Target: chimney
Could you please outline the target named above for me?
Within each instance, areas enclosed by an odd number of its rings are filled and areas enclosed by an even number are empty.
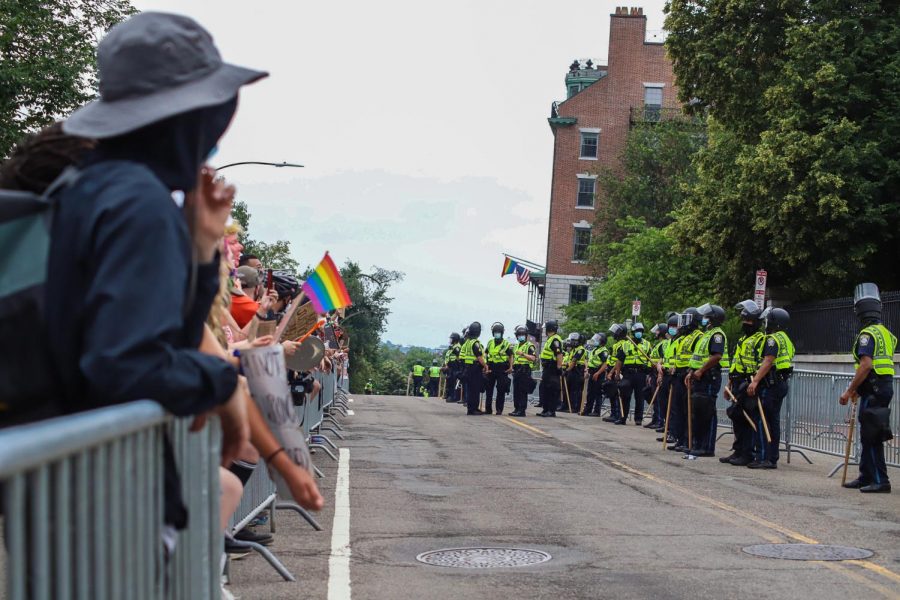
[[[643,15],[643,11],[642,7],[632,7],[630,12],[631,16],[641,16]]]

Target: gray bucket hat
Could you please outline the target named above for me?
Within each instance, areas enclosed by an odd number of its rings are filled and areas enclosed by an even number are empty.
[[[112,28],[98,45],[97,54],[100,98],[75,111],[63,124],[64,131],[72,135],[100,139],[122,135],[175,115],[201,108],[224,103],[236,95],[240,87],[266,77],[268,73],[236,66],[223,62],[210,34],[193,19],[179,15],[155,12],[143,12]]]

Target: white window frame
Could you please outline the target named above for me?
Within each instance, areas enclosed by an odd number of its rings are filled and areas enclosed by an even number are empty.
[[[653,82],[643,82],[644,92],[644,96],[643,98],[644,106],[648,106],[655,107],[657,106],[661,108],[663,105],[663,91],[665,87],[665,83]],[[646,97],[647,89],[660,89],[660,105],[648,105],[646,102]]]
[[[578,210],[595,210],[596,186],[596,180],[599,176],[592,174],[583,173],[575,175],[579,181],[579,187],[578,191],[576,195],[576,203],[575,208]],[[585,179],[595,180],[594,191],[592,197],[592,201],[590,206],[582,206],[578,204],[578,194],[580,194],[580,180]]]
[[[578,260],[574,259],[574,249],[575,239],[574,241],[575,230],[586,230],[590,232],[592,229],[592,225],[588,222],[583,219],[577,223],[573,223],[573,258],[570,263],[577,264],[586,264],[588,260]]]
[[[595,161],[599,160],[600,148],[599,148],[602,129],[600,128],[579,128],[579,160]],[[586,134],[596,134],[597,138],[597,156],[591,157],[582,156],[581,152],[583,144],[583,137],[581,134]]]

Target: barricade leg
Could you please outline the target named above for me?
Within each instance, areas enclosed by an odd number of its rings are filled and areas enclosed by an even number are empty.
[[[294,582],[296,579],[268,549],[258,543],[236,540],[232,539],[231,541],[234,547],[255,551],[263,557],[282,577],[286,581]]]
[[[338,459],[325,445],[315,443],[311,443],[308,445],[310,449],[321,449],[327,454],[337,463]]]
[[[321,525],[303,508],[296,504],[288,502],[280,502],[275,505],[275,509],[284,510],[291,510],[298,513],[302,517],[317,531],[322,531]]]
[[[331,427],[320,427],[320,430],[328,431],[332,433],[340,439],[343,440],[345,439],[342,433],[341,433],[337,430]]]

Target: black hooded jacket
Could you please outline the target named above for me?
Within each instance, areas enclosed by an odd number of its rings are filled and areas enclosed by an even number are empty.
[[[219,286],[219,263],[192,265],[192,245],[185,216],[172,198],[173,190],[190,191],[196,184],[199,168],[226,129],[237,107],[236,98],[224,104],[184,113],[118,138],[103,140],[83,166],[78,180],[60,195],[56,210],[48,268],[46,317],[64,412],[72,412],[149,397],[177,416],[200,414],[228,400],[238,383],[235,369],[220,359],[198,351],[204,323]],[[190,289],[194,266],[196,270],[196,285]]]

